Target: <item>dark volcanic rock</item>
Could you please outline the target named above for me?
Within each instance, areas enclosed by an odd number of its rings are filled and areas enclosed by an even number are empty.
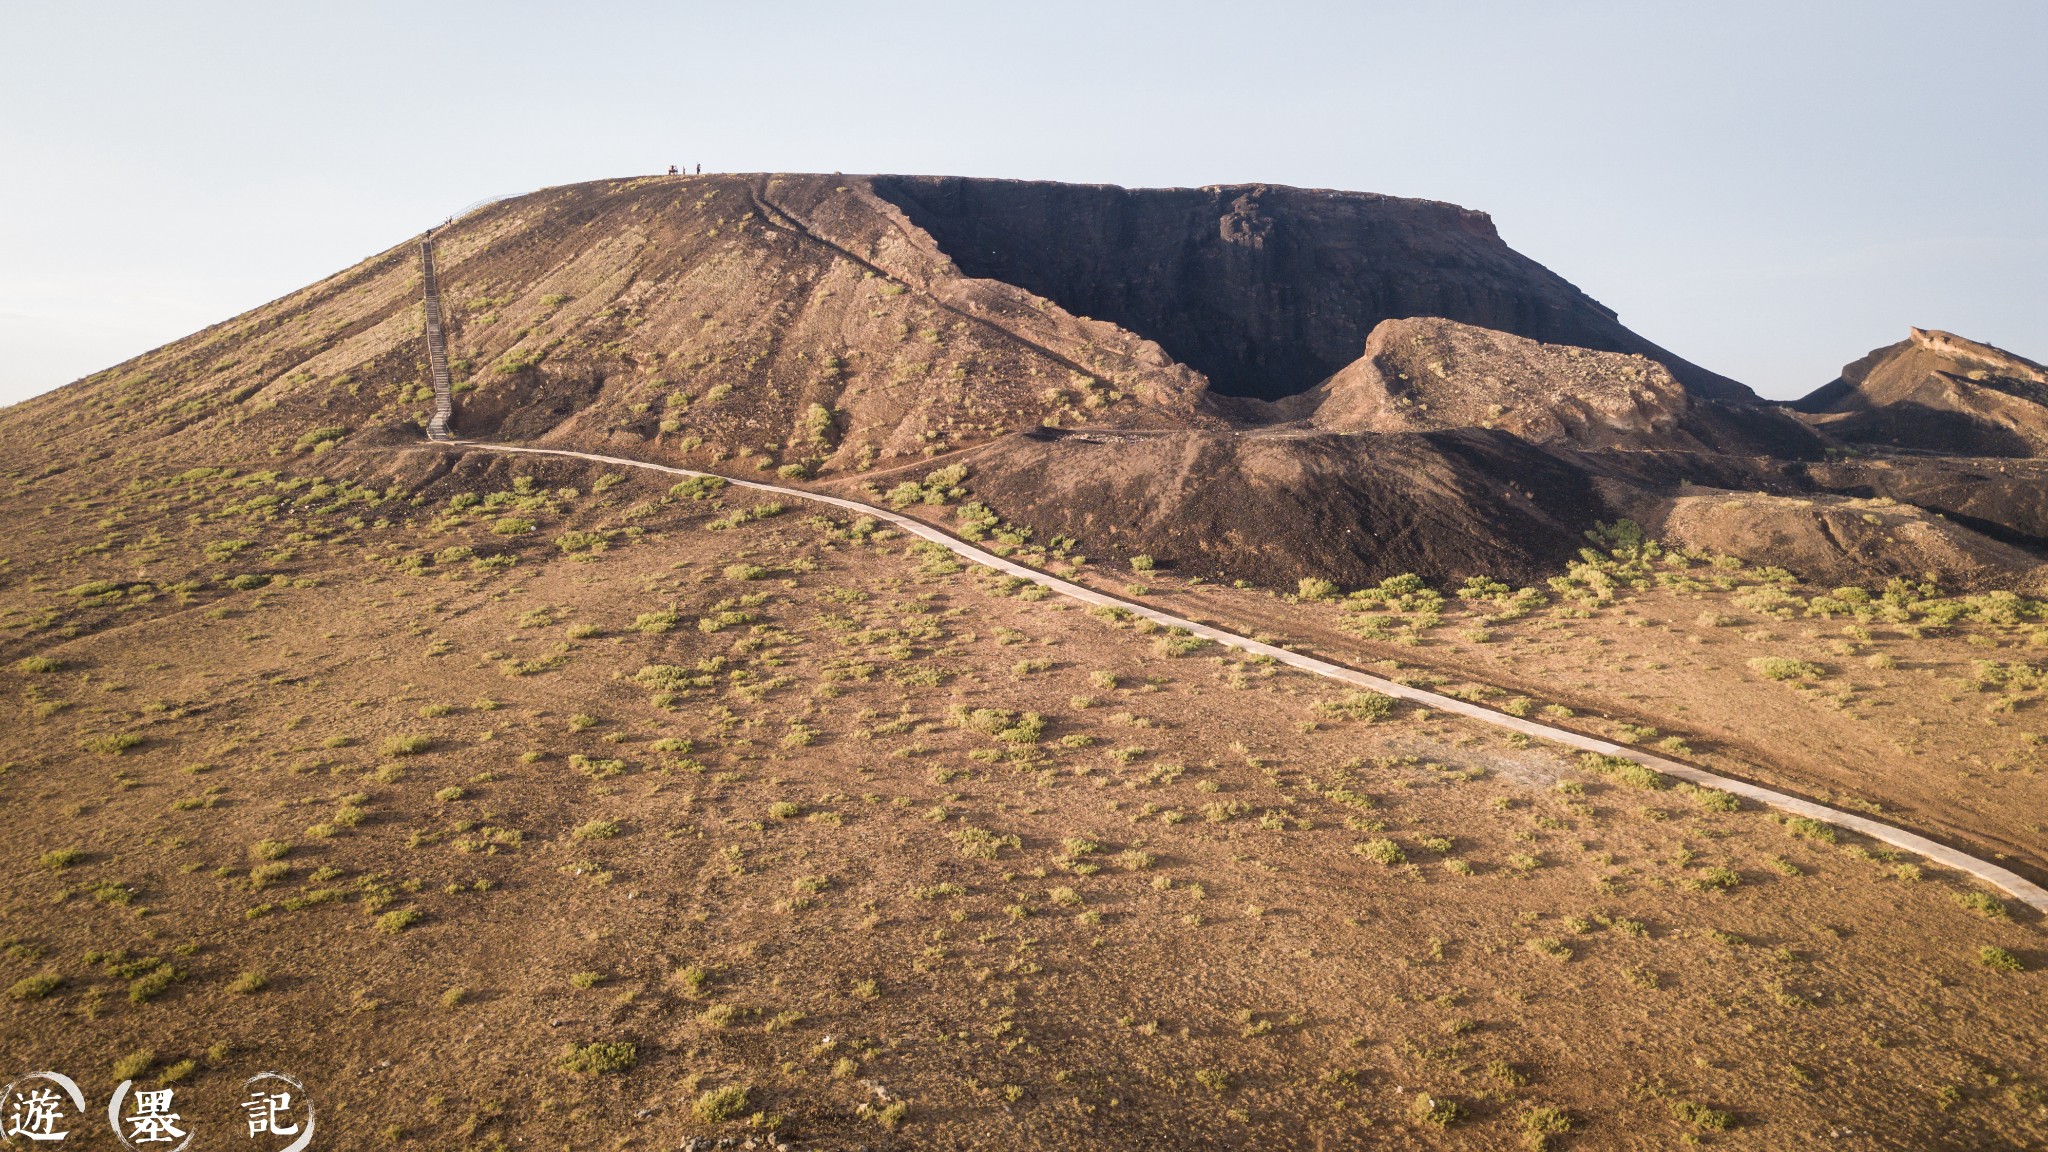
[[[1223,394],[1271,400],[1308,390],[1358,357],[1370,332],[1383,320],[1432,315],[1546,342],[1648,356],[1702,397],[1755,403],[1750,389],[1676,357],[1625,328],[1613,313],[1549,270],[1504,245],[1487,214],[1443,203],[1362,193],[1257,185],[1163,189],[934,177],[874,177],[872,187],[930,235],[967,275],[1013,283],[1079,314],[1105,319],[1155,341],[1178,360],[1197,369]]]
[[[1558,570],[1582,543],[1582,531],[1608,512],[1588,473],[1505,432],[1472,429],[1432,433],[1037,433],[994,444],[974,462],[971,481],[977,494],[1021,523],[1086,541],[1092,552],[1124,558],[1143,553],[1191,574],[1234,576],[1289,586],[1303,576],[1321,576],[1352,587],[1408,571],[1445,578],[1483,574],[1530,582]]]

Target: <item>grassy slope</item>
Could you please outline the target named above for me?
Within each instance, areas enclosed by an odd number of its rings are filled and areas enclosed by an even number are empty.
[[[1725,567],[1671,553],[1648,567],[1639,588],[1620,583],[1605,598],[1546,595],[1548,605],[1529,613],[1504,611],[1501,601],[1449,599],[1438,613],[1398,612],[1350,599],[1304,604],[1265,593],[1186,583],[1160,573],[1145,578],[1163,603],[1251,632],[1263,630],[1416,683],[1460,684],[1473,699],[1548,711],[1547,718],[1607,739],[1661,747],[1708,767],[1897,821],[2041,877],[2048,876],[2048,726],[2040,717],[2048,686],[2039,665],[2048,630],[2041,622],[2041,602],[2024,597],[1911,595],[1898,607],[1878,599],[1852,606],[1768,570]],[[1767,673],[1772,660],[1797,666],[1782,680]]]
[[[117,1057],[147,1052],[151,1078],[179,1065],[200,1099],[223,1101],[260,1064],[305,1075],[344,1145],[491,1146],[536,1138],[578,1146],[736,1132],[755,1111],[805,1146],[1192,1146],[1252,1139],[1291,1144],[1413,1131],[1456,1146],[1513,1146],[1534,1108],[1563,1109],[1575,1147],[1668,1146],[1680,1139],[1792,1148],[1845,1128],[1911,1147],[1978,1147],[2043,1139],[2041,953],[2036,927],[1965,907],[1971,892],[1935,874],[1907,882],[1863,846],[1804,838],[1758,813],[1610,781],[1552,750],[1425,714],[1348,719],[1332,686],[1120,626],[797,509],[714,530],[734,509],[555,463],[471,460],[440,477],[423,460],[346,451],[295,458],[279,477],[191,475],[165,463],[105,464],[17,487],[22,527],[4,543],[7,648],[61,665],[2,672],[20,703],[0,778],[5,983],[54,975],[48,994],[0,1002],[25,1062],[69,1069],[101,1094]],[[594,1075],[558,1066],[565,1045],[633,1044],[631,1070]],[[694,1117],[702,1093],[744,1087],[737,1120]],[[1978,961],[1981,946],[2004,948],[2035,970],[2006,974]],[[1556,634],[1620,627],[1613,608]],[[683,669],[659,684],[635,676],[648,664]],[[300,483],[318,469],[368,486]]]

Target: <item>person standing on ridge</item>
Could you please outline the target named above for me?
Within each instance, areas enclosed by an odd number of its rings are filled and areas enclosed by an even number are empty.
[[[671,176],[675,176],[679,174],[678,167],[675,165],[671,164],[668,168],[667,174]]]

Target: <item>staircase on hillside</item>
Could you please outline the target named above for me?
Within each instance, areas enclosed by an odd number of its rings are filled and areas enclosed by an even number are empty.
[[[433,243],[430,232],[422,241],[421,252],[424,285],[425,329],[435,408],[426,429],[429,438],[438,441],[453,440],[451,427],[453,416],[452,388],[448,368],[440,305],[433,260]]]

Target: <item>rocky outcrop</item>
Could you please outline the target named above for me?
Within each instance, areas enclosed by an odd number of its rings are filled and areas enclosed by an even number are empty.
[[[1372,331],[1361,357],[1309,391],[1265,406],[1272,417],[1332,432],[1440,431],[1461,428],[1502,430],[1531,443],[1579,448],[1818,455],[1819,441],[1797,423],[1770,408],[1726,405],[1693,396],[1661,362],[1640,354],[1603,352],[1575,346],[1544,343],[1507,333],[1432,317],[1383,321]]]
[[[1357,359],[1370,333],[1385,319],[1439,317],[1550,343],[1641,355],[1656,361],[1698,396],[1755,403],[1751,390],[1671,354],[1627,329],[1612,312],[1552,272],[1505,245],[1488,215],[1449,204],[1353,192],[1257,185],[1154,189],[941,177],[875,177],[871,187],[935,240],[967,276],[1015,284],[1076,314],[1107,320],[1151,340],[1197,371],[1222,395],[1272,400],[1306,391]]]

